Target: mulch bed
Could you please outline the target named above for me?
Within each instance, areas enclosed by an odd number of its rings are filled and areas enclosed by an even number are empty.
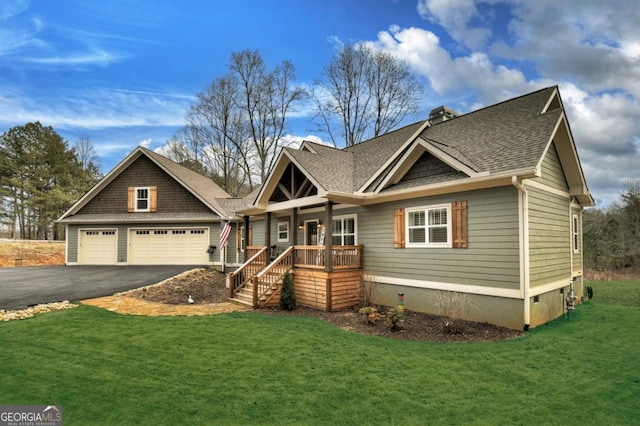
[[[449,330],[445,325],[447,321],[439,316],[405,310],[400,330],[391,330],[384,317],[389,308],[385,307],[378,307],[382,315],[380,319],[373,324],[369,324],[364,316],[358,313],[358,307],[335,312],[327,312],[299,306],[295,311],[283,311],[273,308],[259,309],[259,313],[271,315],[298,316],[315,317],[335,326],[358,333],[374,335],[397,339],[437,342],[485,342],[506,340],[524,336],[524,332],[518,331],[483,323],[460,321],[458,330],[454,333],[444,331]],[[227,291],[223,274],[211,267],[187,272],[162,283],[128,292],[126,296],[153,302],[174,305],[185,305],[190,295],[195,304],[206,304],[227,302]]]

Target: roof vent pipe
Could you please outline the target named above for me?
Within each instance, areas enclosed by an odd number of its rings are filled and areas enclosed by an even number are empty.
[[[443,105],[438,107],[431,110],[429,114],[429,122],[433,125],[452,119],[461,115],[461,114],[454,110]]]

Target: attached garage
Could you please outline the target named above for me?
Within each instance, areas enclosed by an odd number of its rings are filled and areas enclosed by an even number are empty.
[[[117,260],[117,231],[114,229],[79,229],[78,263],[88,265],[102,265],[115,264]]]
[[[136,265],[149,265],[158,264],[169,265],[174,264],[197,265],[207,264],[209,260],[209,255],[207,251],[209,244],[209,229],[205,227],[195,228],[142,228],[129,230],[129,264]]]

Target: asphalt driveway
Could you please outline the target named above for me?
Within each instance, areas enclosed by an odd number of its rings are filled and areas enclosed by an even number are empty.
[[[60,266],[42,267],[0,268],[0,309],[10,310],[15,309],[22,309],[32,305],[54,302],[65,300],[74,301],[110,295],[118,292],[132,289],[147,285],[154,284],[198,266],[187,266],[177,265],[175,266]]]

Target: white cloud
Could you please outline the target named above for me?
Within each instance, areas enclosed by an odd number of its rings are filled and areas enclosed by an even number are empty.
[[[140,91],[126,91],[101,88],[84,88],[80,90],[66,89],[63,94],[48,93],[45,97],[20,92],[7,87],[0,87],[0,93],[3,93],[0,105],[0,127],[9,127],[37,120],[57,128],[77,128],[96,129],[141,126],[180,126],[184,124],[183,117],[188,108],[191,98],[186,95],[169,94],[165,95]]]
[[[114,62],[128,58],[132,55],[127,54],[111,52],[101,49],[90,49],[89,51],[72,53],[66,54],[62,56],[25,57],[20,59],[20,61],[37,64],[60,66],[72,66],[95,65],[106,66]]]
[[[475,18],[479,17],[479,13],[474,0],[459,0],[455,1],[445,0],[419,0],[417,8],[419,13],[423,18],[436,23],[444,27],[455,40],[460,43],[475,49],[482,48],[487,42],[492,34],[489,28],[472,28],[469,24]]]
[[[152,139],[150,138],[148,138],[141,141],[140,141],[138,145],[145,148],[149,148],[152,142]]]
[[[628,178],[640,178],[640,87],[640,25],[640,8],[630,8],[627,2],[616,0],[604,3],[594,0],[558,2],[554,0],[527,2],[519,0],[487,0],[452,2],[441,0],[418,0],[418,11],[424,19],[437,24],[458,44],[444,46],[434,31],[421,28],[401,28],[394,26],[379,33],[377,39],[365,43],[372,47],[389,51],[408,63],[417,73],[427,78],[432,90],[431,96],[463,112],[552,85],[559,85],[588,184],[595,198],[607,201],[615,199]],[[493,14],[498,12],[502,20],[497,27]]]
[[[20,14],[28,10],[29,6],[29,0],[3,0],[0,4],[0,20],[4,20]]]

